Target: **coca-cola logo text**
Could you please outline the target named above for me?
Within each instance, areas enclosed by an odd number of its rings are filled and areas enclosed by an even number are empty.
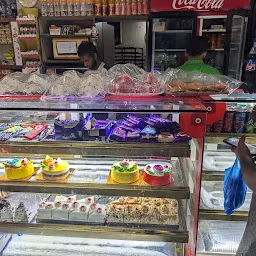
[[[175,10],[189,9],[192,10],[196,9],[197,10],[207,10],[216,9],[220,9],[223,7],[224,3],[225,0],[173,0],[172,4],[172,8]]]

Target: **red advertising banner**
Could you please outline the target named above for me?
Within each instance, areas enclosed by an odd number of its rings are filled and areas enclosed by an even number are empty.
[[[219,11],[233,9],[250,9],[250,0],[151,0],[151,11],[153,12],[170,11]]]

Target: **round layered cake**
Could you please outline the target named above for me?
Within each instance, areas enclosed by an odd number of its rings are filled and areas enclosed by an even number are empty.
[[[130,161],[127,159],[126,159],[121,162],[117,162],[112,165],[111,172],[111,177],[113,181],[126,184],[133,183],[139,180],[139,170],[140,170],[136,162],[134,161]]]
[[[44,179],[49,180],[56,180],[65,179],[69,174],[69,165],[67,161],[63,160],[60,158],[55,158],[55,159],[48,156],[46,156],[44,160],[40,162],[42,172]]]
[[[31,176],[34,172],[34,168],[33,163],[30,159],[26,158],[19,159],[15,158],[2,164],[5,166],[5,171],[7,178],[8,179],[12,180],[21,179]]]
[[[172,178],[171,165],[169,164],[165,165],[159,164],[147,164],[149,165],[145,166],[143,176],[143,180],[147,183],[154,186],[162,186],[170,184],[172,182]]]

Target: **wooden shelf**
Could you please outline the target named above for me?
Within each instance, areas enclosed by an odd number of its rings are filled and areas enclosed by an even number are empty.
[[[47,60],[43,61],[44,63],[49,64],[60,64],[58,63],[67,64],[76,64],[81,63],[79,59],[75,60],[65,60],[59,59],[61,60]]]
[[[226,29],[203,29],[202,32],[205,33],[225,33],[226,31]]]
[[[0,65],[0,71],[2,69],[6,70],[4,69],[17,70],[21,70],[22,68],[22,66],[10,65]]]
[[[49,17],[51,16],[43,17],[38,18],[43,21],[52,21],[50,20],[57,21],[83,21],[83,20],[99,22],[107,22],[116,21],[129,20],[148,21],[149,17],[149,15],[116,15],[112,16],[69,16],[61,17],[63,16],[57,17]]]
[[[22,223],[1,223],[0,230],[1,232],[12,233],[51,236],[81,237],[103,239],[116,239],[125,240],[148,241],[158,241],[169,242],[188,243],[188,231],[185,230],[153,229],[121,227],[95,226],[78,225],[58,224],[48,224],[40,223],[36,224]]]
[[[248,212],[240,211],[235,212],[231,215],[229,216],[222,210],[208,210],[200,209],[199,214],[199,219],[202,220],[212,220],[231,221],[247,221],[248,216]]]
[[[14,18],[0,18],[0,23],[8,23],[14,21],[16,21],[16,19]]]
[[[40,37],[51,38],[78,38],[89,37],[91,36],[83,35],[52,35],[45,33],[41,34],[40,33]]]
[[[56,16],[51,17],[53,16],[49,16],[45,17],[39,17],[39,20],[44,21],[49,21],[53,20],[54,21],[94,21],[94,16],[58,16],[54,17]]]
[[[112,16],[95,16],[95,20],[96,22],[100,22],[104,21],[105,22],[118,21],[127,20],[148,21],[149,17],[149,15],[116,15]]]

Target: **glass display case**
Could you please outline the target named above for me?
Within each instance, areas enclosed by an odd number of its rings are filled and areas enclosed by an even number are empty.
[[[36,255],[41,251],[48,255],[62,255],[67,252],[83,255],[84,251],[88,251],[88,255],[141,255],[168,256],[195,255],[198,218],[200,183],[203,152],[203,140],[205,132],[207,109],[195,98],[176,98],[166,97],[140,100],[111,98],[92,102],[48,102],[35,99],[6,99],[0,101],[1,117],[1,145],[0,162],[5,164],[0,167],[0,188],[8,197],[0,202],[1,221],[0,232],[12,234],[12,240],[6,234],[2,236],[1,250],[5,249],[2,255],[25,255],[29,251]],[[34,168],[26,177],[16,177],[27,172],[32,160]]]
[[[242,237],[245,228],[251,201],[252,193],[251,189],[247,189],[246,199],[243,205],[235,212],[228,217],[224,211],[224,193],[223,195],[225,169],[232,166],[236,158],[235,154],[231,151],[229,146],[222,141],[229,137],[239,137],[245,133],[247,142],[253,145],[256,145],[256,129],[250,126],[250,120],[252,108],[256,105],[255,95],[251,95],[242,93],[234,93],[230,96],[219,95],[212,96],[211,103],[224,104],[225,108],[221,118],[211,125],[211,128],[207,127],[208,131],[205,137],[204,144],[204,151],[200,200],[199,221],[197,248],[197,255],[235,255]],[[214,106],[218,109],[217,105]]]

